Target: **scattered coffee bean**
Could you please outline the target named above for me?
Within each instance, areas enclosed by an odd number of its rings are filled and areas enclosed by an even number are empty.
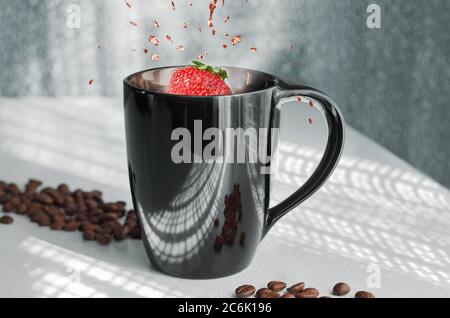
[[[91,241],[97,240],[96,239],[96,233],[92,231],[85,231],[83,235],[84,240]]]
[[[71,220],[67,222],[66,222],[63,229],[68,232],[73,232],[78,230],[80,226],[80,223],[76,221]]]
[[[296,294],[304,290],[305,286],[305,283],[303,282],[299,283],[298,283],[288,288],[288,292],[293,293],[291,294]]]
[[[62,184],[58,186],[57,189],[58,192],[63,195],[68,195],[70,194],[70,190],[68,186],[66,184]]]
[[[108,234],[100,233],[96,235],[96,240],[102,245],[108,245],[111,241],[111,236]]]
[[[127,238],[141,239],[142,235],[137,215],[133,209],[127,213],[125,202],[121,201],[110,203],[105,203],[102,198],[102,193],[97,190],[87,192],[80,189],[72,192],[66,184],[61,184],[57,188],[47,187],[39,191],[42,181],[32,179],[27,182],[23,193],[16,184],[9,184],[0,180],[0,204],[4,212],[15,212],[29,217],[31,221],[42,226],[50,226],[51,230],[73,232],[77,230],[81,230],[86,241],[96,240],[103,244],[108,244],[113,236],[118,242]],[[124,224],[119,221],[123,216],[127,216]],[[3,222],[10,222],[9,218],[3,217]]]
[[[53,199],[48,195],[44,193],[40,193],[35,196],[35,200],[40,203],[45,204],[46,204],[50,205],[54,203]]]
[[[28,205],[26,203],[23,203],[19,204],[16,208],[16,213],[22,215],[26,214],[26,213],[28,209]]]
[[[256,289],[254,286],[250,285],[244,285],[239,287],[238,287],[235,292],[236,296],[239,298],[248,298],[254,295],[256,291]]]
[[[259,290],[258,290],[256,294],[256,298],[265,299],[274,298],[278,298],[280,297],[279,294],[267,288],[263,288]]]
[[[36,203],[32,202],[28,207],[28,209],[27,213],[30,214],[36,213],[39,212],[43,212],[44,208],[40,203]]]
[[[56,220],[52,222],[50,226],[51,230],[58,231],[60,231],[64,229],[65,224],[64,220]]]
[[[83,232],[96,232],[99,227],[98,225],[90,223],[86,221],[82,223],[79,229]]]
[[[10,201],[6,202],[3,206],[3,210],[5,213],[9,213],[14,211],[15,207],[15,205],[11,202]]]
[[[99,221],[100,223],[113,222],[117,221],[119,218],[120,217],[116,214],[112,213],[107,213],[105,214],[100,216]]]
[[[42,215],[40,219],[37,220],[37,223],[40,225],[38,226],[45,227],[50,226],[51,222],[50,217],[46,215]]]
[[[125,239],[130,233],[130,230],[128,226],[126,225],[122,226],[119,226],[113,231],[114,237],[116,240],[117,241],[121,241]]]
[[[9,184],[6,189],[8,193],[9,192],[12,195],[18,195],[20,194],[20,190],[17,185],[12,183],[13,184]]]
[[[29,180],[29,181],[25,188],[25,195],[29,197],[31,197],[35,194],[37,190],[42,184],[43,183],[37,180]]]
[[[139,226],[135,227],[135,228],[131,230],[130,235],[132,238],[133,239],[142,239],[142,235],[141,230]]]
[[[272,281],[268,283],[268,288],[273,291],[276,292],[280,292],[284,290],[287,286],[287,284],[283,282],[279,281]]]
[[[35,223],[39,223],[42,220],[44,220],[49,217],[43,212],[36,212],[34,213],[30,213],[29,216],[31,221]]]
[[[296,297],[299,298],[311,299],[312,298],[318,298],[319,296],[319,292],[317,289],[313,288],[307,288],[302,291],[296,294]]]
[[[297,297],[295,295],[288,292],[284,294],[281,298],[292,298],[290,299],[295,298]]]
[[[0,224],[7,225],[13,224],[14,220],[12,217],[8,216],[4,216],[0,218]]]
[[[18,206],[21,202],[22,201],[20,196],[16,195],[10,198],[9,203],[11,203],[14,207],[14,208]]]
[[[364,291],[360,291],[355,294],[355,298],[362,298],[360,299],[368,298],[366,299],[372,298],[376,298],[374,294],[370,292]]]
[[[333,295],[338,296],[344,296],[350,293],[351,289],[349,285],[345,283],[341,282],[341,283],[336,284],[333,289]]]

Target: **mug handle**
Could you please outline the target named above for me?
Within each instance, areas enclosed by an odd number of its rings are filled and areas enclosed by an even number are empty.
[[[326,181],[330,176],[336,167],[338,163],[343,150],[345,137],[344,120],[336,103],[329,97],[325,94],[313,88],[297,85],[288,84],[284,82],[279,82],[278,86],[275,90],[273,104],[275,105],[274,109],[285,101],[290,98],[297,97],[303,98],[307,101],[313,101],[315,107],[319,109],[327,122],[329,132],[327,144],[324,156],[317,168],[310,178],[300,189],[276,206],[269,209],[266,218],[265,234],[284,216],[315,193]],[[274,118],[272,114],[272,127]]]

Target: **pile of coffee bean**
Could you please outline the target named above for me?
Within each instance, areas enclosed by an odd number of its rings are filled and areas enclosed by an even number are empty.
[[[280,281],[272,281],[267,284],[267,287],[257,290],[254,286],[246,284],[237,288],[235,292],[236,297],[241,298],[249,298],[255,296],[255,298],[265,299],[286,298],[297,298],[310,299],[319,298],[320,292],[315,288],[306,288],[305,282],[302,282],[295,284],[290,287],[284,282]],[[341,282],[341,283],[336,284],[332,290],[332,295],[340,297],[348,295],[351,291],[351,287],[346,283]],[[355,298],[375,298],[375,295],[366,291],[360,291],[355,294]],[[331,298],[328,296],[322,296],[321,298]]]
[[[88,241],[96,241],[103,245],[109,244],[112,240],[121,241],[128,238],[141,239],[141,231],[135,211],[126,211],[126,202],[104,202],[101,191],[87,191],[79,190],[71,191],[66,184],[62,184],[55,188],[47,187],[41,189],[43,182],[36,180],[29,180],[23,192],[16,184],[0,181],[0,202],[3,212],[26,216],[33,222],[43,227],[48,227],[52,230],[69,232],[80,231],[83,235],[84,239]],[[15,221],[9,214],[0,218],[0,224],[9,225]]]

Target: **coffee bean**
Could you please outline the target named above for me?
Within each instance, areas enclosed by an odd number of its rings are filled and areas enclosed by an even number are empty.
[[[32,202],[28,207],[27,213],[30,214],[32,214],[38,212],[43,212],[44,210],[43,205],[39,204],[40,203],[36,203]]]
[[[22,201],[20,196],[16,195],[14,196],[12,196],[9,201],[14,207],[14,208],[18,206],[21,202]]]
[[[80,214],[78,214],[75,218],[75,220],[81,223],[88,221],[88,216],[86,214],[82,213]]]
[[[76,207],[76,202],[74,198],[72,196],[68,195],[69,196],[65,196],[63,200],[64,200],[64,205],[66,208],[69,204],[71,207],[74,206]]]
[[[0,188],[0,199],[1,199],[6,196],[6,192],[4,191],[5,190]]]
[[[62,194],[61,194],[56,190],[52,188],[47,188],[42,191],[43,192],[51,197],[56,205],[60,206],[64,205],[64,198]]]
[[[60,208],[59,208],[55,206],[46,206],[45,205],[44,210],[50,217],[61,216],[63,216],[62,212],[61,212]]]
[[[136,227],[132,229],[130,233],[131,238],[134,239],[138,240],[142,239],[142,235],[140,227]]]
[[[295,298],[297,297],[295,295],[288,292],[284,294],[281,298],[292,298],[290,299]]]
[[[311,299],[312,298],[318,298],[319,296],[319,292],[317,289],[313,288],[308,288],[296,294],[296,297],[299,298]]]
[[[84,194],[82,190],[78,189],[79,190],[74,191],[72,195],[77,202],[84,202]]]
[[[96,240],[96,233],[92,231],[85,231],[83,235],[84,240],[88,241],[92,241]]]
[[[275,298],[279,298],[279,294],[267,288],[263,288],[259,290],[258,290],[256,294],[256,298],[264,299]]]
[[[68,186],[66,184],[62,184],[57,187],[57,191],[63,195],[66,195],[70,194],[70,190]]]
[[[99,226],[86,221],[81,224],[80,229],[81,230],[84,232],[96,232],[99,227]]]
[[[16,213],[22,215],[26,214],[26,213],[28,209],[28,205],[26,203],[23,203],[19,204],[16,208]]]
[[[73,203],[68,203],[70,204],[66,204],[64,208],[65,213],[69,216],[73,216],[77,214],[78,210],[77,205]]]
[[[98,209],[99,205],[97,201],[93,199],[90,199],[86,201],[86,205],[88,209],[88,210],[92,211],[93,210]]]
[[[256,291],[256,289],[254,286],[250,285],[244,285],[239,287],[238,287],[235,292],[236,296],[239,298],[248,298],[254,295]]]
[[[13,224],[14,220],[12,217],[8,216],[4,216],[0,218],[0,224],[7,225]]]
[[[55,231],[59,231],[63,230],[65,225],[65,221],[63,220],[53,220],[50,226],[51,229]]]
[[[287,284],[283,282],[279,281],[272,281],[268,283],[268,288],[273,291],[276,292],[280,292],[284,290],[287,286]]]
[[[48,216],[43,212],[36,212],[29,214],[31,221],[35,223],[39,223],[42,220],[44,220],[48,218]]]
[[[25,188],[25,195],[29,197],[31,197],[35,194],[37,190],[42,184],[40,181],[31,179],[31,180],[28,181],[28,183]]]
[[[14,211],[15,207],[15,205],[11,202],[10,201],[6,202],[3,206],[3,210],[5,213],[9,213]]]
[[[119,218],[117,214],[111,213],[107,213],[100,216],[99,221],[100,223],[113,222],[117,221]]]
[[[77,208],[76,213],[81,213],[86,214],[88,211],[88,209],[85,203],[84,202],[80,202],[77,204]]]
[[[108,245],[111,241],[111,236],[107,234],[100,233],[96,235],[96,240],[102,245]]]
[[[117,202],[116,204],[116,208],[115,212],[117,213],[122,217],[126,212],[126,203],[124,202]]]
[[[115,240],[117,241],[121,241],[123,240],[129,235],[130,231],[129,227],[126,225],[122,226],[117,227],[113,232]]]
[[[126,221],[128,222],[129,221],[133,221],[137,222],[137,215],[135,211],[134,210],[130,210],[128,213]]]
[[[288,292],[293,293],[291,294],[296,294],[304,290],[305,286],[305,283],[303,282],[299,283],[298,283],[288,288]]]
[[[52,205],[54,202],[54,200],[48,195],[44,193],[40,193],[36,195],[35,196],[35,200],[40,203],[45,204]]]
[[[93,224],[99,224],[99,217],[95,216],[89,216],[88,219],[89,222]]]
[[[39,226],[44,227],[50,226],[51,222],[50,217],[44,214],[36,221],[39,225]]]
[[[76,231],[80,227],[80,223],[76,221],[71,220],[71,221],[66,222],[63,229],[68,232],[72,232]]]
[[[113,212],[118,210],[119,208],[119,206],[115,203],[109,203],[105,205],[103,206],[105,207],[103,207],[106,212]]]
[[[20,194],[20,190],[16,184],[11,183],[11,184],[8,185],[6,189],[6,192],[10,193],[12,195],[18,195]]]
[[[349,285],[345,283],[341,282],[341,283],[336,284],[333,289],[333,295],[338,296],[344,296],[350,293],[351,289]]]
[[[360,291],[355,294],[355,298],[365,299],[376,298],[374,294],[370,292],[364,291]]]

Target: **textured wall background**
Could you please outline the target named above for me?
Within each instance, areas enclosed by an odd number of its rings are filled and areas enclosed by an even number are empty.
[[[24,0],[18,1],[0,0],[0,96],[40,95],[96,95],[121,96],[121,79],[136,70],[171,64],[184,64],[208,50],[207,62],[256,68],[323,89],[340,104],[349,123],[450,188],[450,106],[448,100],[450,84],[450,43],[449,26],[450,0],[281,0],[226,0],[225,8],[217,8],[216,23],[218,33],[214,36],[207,30],[208,0],[193,0],[192,8],[187,0],[175,0],[177,11],[172,11],[171,0],[128,0],[133,5],[130,10],[123,0]],[[382,29],[372,30],[366,27],[367,7],[372,2],[382,7]],[[81,29],[69,29],[66,24],[69,4],[78,4],[81,8]],[[242,34],[243,40],[239,46],[223,49],[224,33]],[[148,36],[152,34],[161,36],[162,45],[157,48],[148,43]],[[149,56],[154,53],[160,54],[160,62],[152,62]],[[171,34],[176,44],[164,40],[165,34]],[[152,23],[157,18],[162,27],[156,30]],[[185,52],[176,51],[177,43],[185,46]],[[232,19],[225,25],[223,20],[228,14]],[[252,46],[259,48],[257,54],[250,51]],[[131,26],[129,21],[137,21],[138,27]],[[96,79],[93,86],[88,85],[89,79]],[[184,21],[190,26],[186,31],[183,27]],[[149,54],[143,54],[143,48],[149,48]]]

